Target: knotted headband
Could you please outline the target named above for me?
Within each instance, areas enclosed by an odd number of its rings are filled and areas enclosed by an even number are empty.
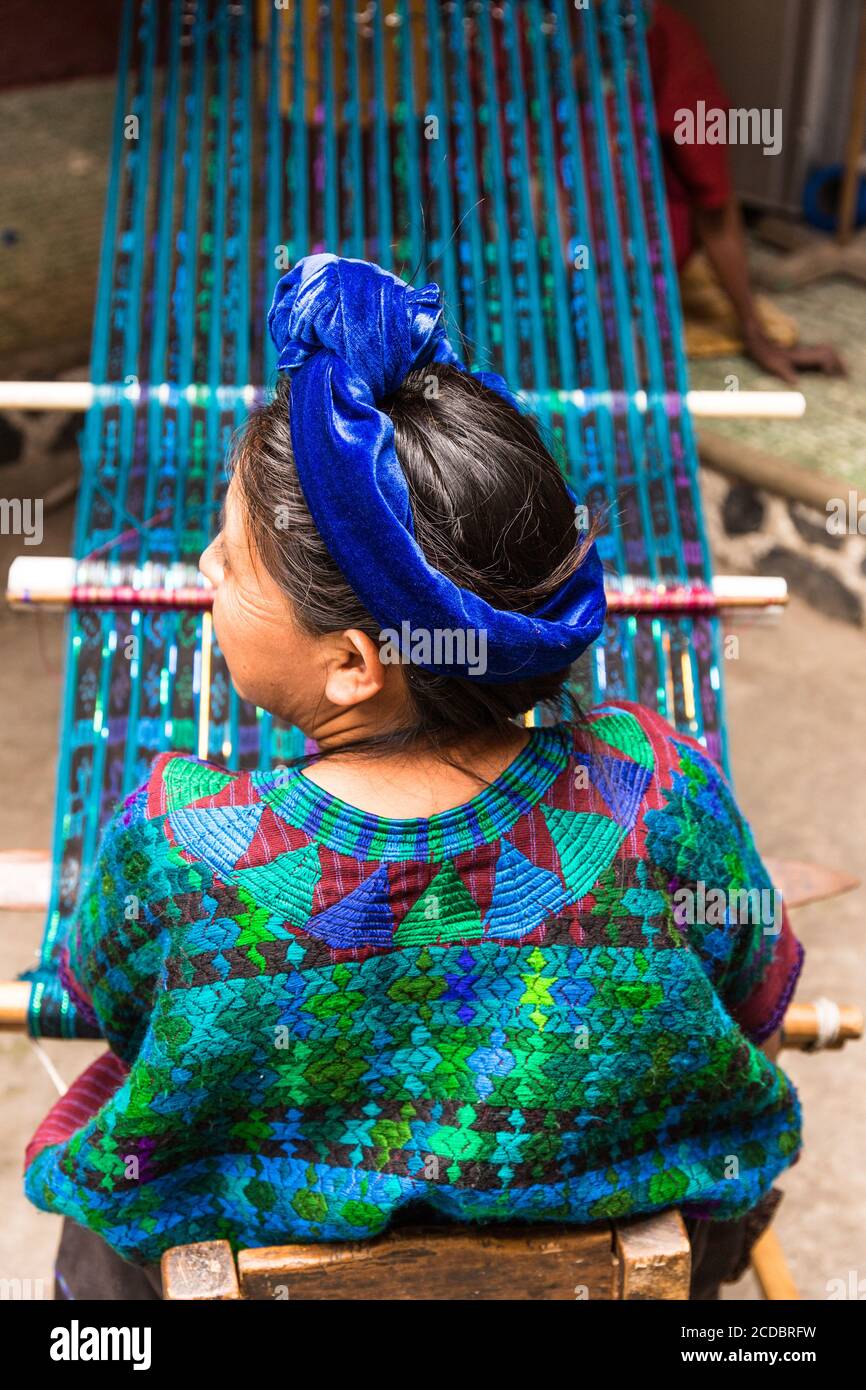
[[[497,609],[430,566],[415,538],[408,485],[396,455],[392,422],[377,405],[401,385],[411,370],[438,361],[466,371],[446,338],[439,287],[431,283],[417,290],[372,263],[322,253],[301,259],[278,283],[267,319],[280,370],[291,373],[291,435],[298,478],[309,510],[327,550],[350,586],[380,626],[412,641],[411,662],[442,675],[471,675],[485,683],[499,683],[556,672],[569,666],[600,633],[606,609],[601,566],[594,544],[582,565],[538,611],[531,615]],[[517,405],[501,376],[480,371],[474,377]]]

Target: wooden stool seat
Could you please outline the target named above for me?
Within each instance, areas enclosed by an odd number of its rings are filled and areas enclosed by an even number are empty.
[[[580,1227],[553,1225],[403,1225],[368,1241],[290,1245],[240,1251],[236,1262],[227,1240],[174,1247],[164,1253],[161,1264],[165,1300],[273,1299],[278,1300],[555,1300],[688,1299],[692,1257],[685,1225],[678,1210],[670,1209],[652,1216]]]

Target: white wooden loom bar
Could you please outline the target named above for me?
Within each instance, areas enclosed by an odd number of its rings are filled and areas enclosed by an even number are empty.
[[[183,400],[195,405],[207,405],[211,396],[210,386],[194,384],[182,389],[170,383],[143,386],[137,382],[99,386],[89,382],[0,381],[0,409],[21,410],[87,411],[98,399],[108,404],[123,400],[135,403],[151,400],[167,405]],[[705,419],[740,418],[797,419],[805,413],[806,401],[802,392],[788,390],[766,391],[742,391],[738,390],[704,391],[692,390],[685,395],[686,405],[692,416]],[[625,413],[630,400],[641,414],[651,407],[646,391],[636,391],[632,397],[615,392],[554,391],[545,394],[548,402],[567,401],[584,410],[606,406],[616,413]],[[262,388],[247,385],[214,387],[219,400],[229,409],[240,399],[250,407],[263,398]],[[669,394],[658,398],[665,408],[674,412],[680,398]],[[530,407],[539,399],[533,391],[522,394]]]
[[[94,586],[104,585],[95,596],[109,606],[135,607],[134,596],[141,590],[141,607],[164,606],[184,606],[182,602],[172,603],[172,596],[186,595],[191,607],[205,606],[200,601],[208,587],[193,588],[197,575],[193,568],[180,566],[168,567],[160,579],[143,568],[118,578],[115,582],[126,585],[122,595],[111,588],[112,578],[110,567],[103,565],[104,576],[90,576],[86,565],[81,565],[70,557],[47,557],[22,555],[13,560],[8,576],[6,598],[12,609],[27,609],[31,607],[66,608],[76,602],[85,607],[93,602]],[[717,609],[764,609],[771,613],[787,603],[787,583],[782,577],[715,575],[712,582],[712,596]],[[630,599],[646,597],[648,612],[652,613],[651,602],[665,591],[665,585],[631,579],[620,581],[612,578],[608,584],[608,601],[611,612],[627,606]],[[148,590],[161,583],[162,593],[155,589],[155,600],[148,601]],[[91,587],[84,591],[79,588],[82,584]]]

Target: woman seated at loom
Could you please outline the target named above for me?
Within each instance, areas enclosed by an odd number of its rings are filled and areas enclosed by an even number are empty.
[[[171,1245],[226,1237],[236,1247],[373,1237],[395,1220],[591,1222],[678,1206],[696,1250],[693,1296],[716,1297],[719,1280],[737,1273],[779,1196],[772,1183],[801,1149],[800,1107],[794,1087],[772,1059],[803,955],[782,911],[760,921],[688,910],[717,892],[771,894],[770,882],[724,778],[697,741],[675,732],[655,711],[620,701],[562,719],[569,666],[601,633],[605,610],[602,569],[591,537],[575,531],[575,500],[537,429],[498,376],[465,372],[446,339],[436,286],[417,290],[366,262],[309,256],[279,282],[268,320],[283,374],[274,400],[252,416],[234,445],[223,529],[201,560],[214,589],[215,630],[239,694],[302,729],[319,751],[290,768],[242,774],[167,752],[109,825],[65,960],[63,982],[111,1046],[50,1113],[28,1147],[25,1191],[36,1205],[66,1216],[58,1266],[59,1297],[159,1297],[158,1258]],[[520,717],[541,704],[561,722],[525,728]]]

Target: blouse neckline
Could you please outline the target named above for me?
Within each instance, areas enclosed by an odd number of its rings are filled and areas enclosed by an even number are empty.
[[[439,860],[486,843],[494,843],[539,802],[567,764],[572,744],[566,724],[532,728],[526,745],[496,779],[467,802],[425,818],[398,818],[381,816],[353,806],[310,781],[300,767],[252,774],[257,793],[273,812],[326,847],[356,858],[382,860],[416,859]]]

